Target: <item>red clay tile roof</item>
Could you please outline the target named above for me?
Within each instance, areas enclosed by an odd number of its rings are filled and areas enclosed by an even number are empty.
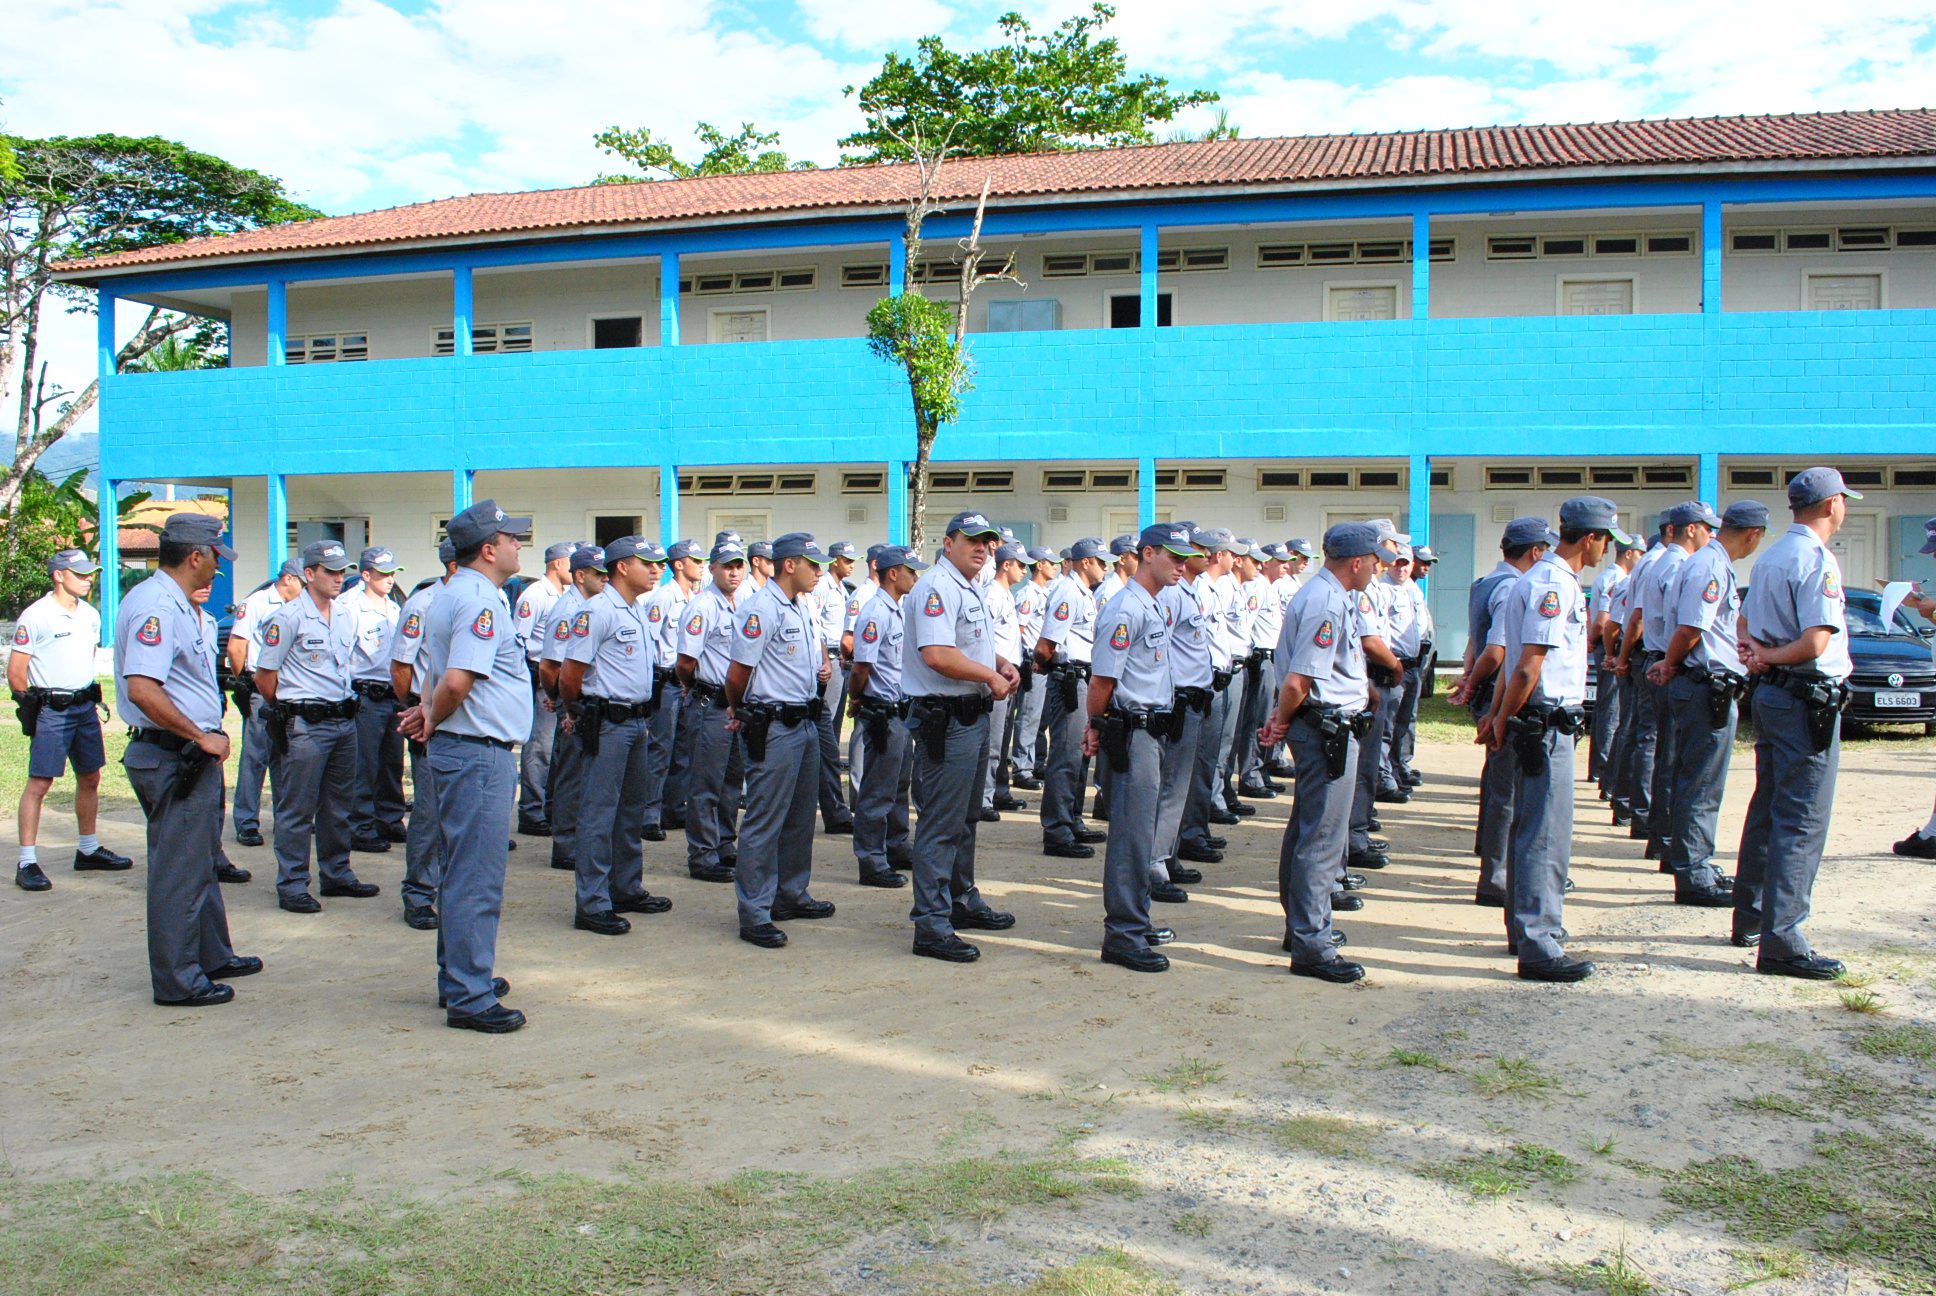
[[[991,199],[1258,185],[1467,177],[1566,168],[1669,168],[1736,163],[1936,157],[1936,110],[1923,109],[1539,126],[1502,126],[1400,133],[1246,139],[967,159],[945,166],[938,197],[956,203],[972,200],[992,177]],[[132,251],[59,267],[74,272],[229,257],[371,249],[389,244],[769,214],[810,216],[826,209],[894,208],[912,195],[913,167],[890,165],[610,185],[520,193],[472,195]]]

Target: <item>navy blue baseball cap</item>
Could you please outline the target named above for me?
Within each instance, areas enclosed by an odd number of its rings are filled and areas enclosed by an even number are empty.
[[[476,503],[454,516],[446,530],[460,551],[488,542],[500,534],[520,534],[531,531],[532,518],[507,516],[494,500],[487,499]]]
[[[1341,522],[1330,527],[1323,535],[1323,550],[1326,558],[1347,559],[1380,553],[1382,538],[1377,528],[1370,523],[1356,522]]]
[[[90,575],[100,570],[100,565],[88,557],[84,550],[76,548],[67,548],[56,552],[49,560],[48,564],[50,573],[63,570],[75,572],[80,575]]]
[[[709,562],[718,564],[744,563],[747,556],[745,549],[739,542],[732,540],[723,540],[716,543],[709,554]]]
[[[1164,548],[1176,556],[1185,558],[1197,556],[1189,525],[1182,523],[1156,523],[1144,528],[1137,538],[1137,552],[1146,547]]]
[[[1060,561],[1057,553],[1043,546],[1035,546],[1027,549],[1027,558],[1030,563],[1056,563]]]
[[[1117,557],[1133,555],[1139,553],[1138,537],[1130,534],[1124,534],[1116,537],[1110,542],[1109,549],[1110,554]]]
[[[754,541],[746,546],[746,553],[749,558],[755,557],[772,560],[774,556],[772,543],[765,541]]]
[[[1071,560],[1080,560],[1090,558],[1102,558],[1107,556],[1108,552],[1107,546],[1101,538],[1092,536],[1079,539],[1070,546],[1069,556]]]
[[[948,524],[945,534],[951,535],[959,533],[970,538],[980,538],[1001,539],[1001,532],[981,512],[967,511],[954,516]]]
[[[236,556],[235,551],[223,542],[223,522],[205,514],[184,512],[169,516],[163,526],[160,538],[169,542],[212,548],[218,556],[233,561]]]
[[[302,575],[302,564],[295,558],[284,559],[278,570],[276,578],[291,577],[300,579]],[[450,543],[446,541],[439,545],[439,557],[446,562],[454,560],[455,553],[454,546],[450,547],[449,556],[445,556],[445,547]]]
[[[393,552],[386,547],[372,546],[364,549],[361,553],[358,565],[361,570],[369,570],[384,574],[392,574],[403,569],[403,565],[397,560]]]
[[[1284,543],[1283,547],[1287,550],[1289,555],[1301,556],[1307,559],[1315,559],[1318,555],[1318,551],[1307,538],[1299,537],[1294,537]]]
[[[580,543],[573,551],[569,559],[569,570],[574,573],[588,569],[606,573],[609,568],[605,549],[599,546]]]
[[[320,567],[331,572],[341,572],[350,569],[351,563],[346,550],[340,541],[330,540],[320,540],[309,543],[302,551],[303,568]]]
[[[1617,507],[1613,501],[1598,496],[1578,496],[1563,501],[1560,510],[1561,528],[1578,531],[1605,531],[1616,541],[1629,540],[1630,536],[1617,525],[1618,518]]]
[[[1698,523],[1706,525],[1711,528],[1721,526],[1721,520],[1704,501],[1694,500],[1671,507],[1665,516],[1669,524],[1678,527]]]
[[[997,564],[1012,561],[1025,564],[1028,560],[1028,554],[1026,548],[1018,542],[1011,541],[1004,543],[996,549],[994,557]]]
[[[831,543],[827,548],[827,554],[830,559],[851,558],[857,557],[859,552],[856,546],[852,541],[840,540]]]
[[[627,536],[614,541],[606,546],[604,551],[607,565],[615,564],[622,559],[633,558],[649,563],[663,564],[668,560],[664,548],[656,542],[637,536]]]
[[[438,549],[438,557],[440,562],[447,565],[455,562],[457,558],[457,550],[455,544],[447,538],[439,542]],[[300,577],[300,568],[296,567],[295,571],[291,572],[293,561],[283,563],[282,575],[294,574]]]
[[[1864,498],[1862,494],[1849,488],[1840,472],[1833,467],[1817,466],[1801,472],[1789,483],[1788,494],[1791,508],[1807,507],[1839,494],[1858,500]]]
[[[881,545],[877,565],[878,569],[883,573],[894,567],[904,567],[916,572],[927,569],[930,565],[920,559],[913,549],[901,546]]]
[[[777,537],[772,543],[770,556],[777,562],[788,558],[803,557],[819,565],[828,560],[810,532],[790,532]]]
[[[1502,547],[1517,547],[1553,543],[1551,530],[1544,517],[1524,516],[1512,520],[1506,525],[1502,538]]]
[[[705,552],[698,541],[694,539],[683,539],[676,542],[666,551],[668,561],[702,557]]]
[[[1764,529],[1769,525],[1770,512],[1767,506],[1759,501],[1746,500],[1733,503],[1722,514],[1722,525],[1732,529]]]
[[[547,547],[544,554],[544,559],[546,563],[562,559],[568,559],[580,543],[576,541],[562,541],[551,544]]]

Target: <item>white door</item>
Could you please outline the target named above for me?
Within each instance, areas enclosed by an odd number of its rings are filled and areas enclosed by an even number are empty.
[[[1829,541],[1828,548],[1836,555],[1841,567],[1844,586],[1849,589],[1874,589],[1877,541],[1881,530],[1879,514],[1850,512],[1842,529]]]
[[[1810,274],[1806,279],[1805,308],[1811,310],[1875,310],[1881,308],[1881,274]]]
[[[1634,309],[1634,282],[1630,279],[1561,280],[1559,313],[1564,316],[1631,315]]]
[[[1335,322],[1354,322],[1394,320],[1397,312],[1397,290],[1395,285],[1379,285],[1361,286],[1329,285],[1326,291],[1326,319]]]
[[[764,309],[745,311],[716,311],[710,317],[711,342],[719,343],[763,342],[768,340],[768,313]]]

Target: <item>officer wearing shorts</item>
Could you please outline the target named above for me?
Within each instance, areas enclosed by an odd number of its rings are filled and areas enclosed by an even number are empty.
[[[903,599],[927,565],[904,547],[886,546],[876,556],[878,586],[856,617],[849,702],[861,754],[853,840],[861,884],[892,889],[907,885],[895,868],[912,865],[909,808],[912,774],[909,756],[910,737],[905,722],[908,709],[901,682],[904,650]]]
[[[1099,613],[1088,694],[1084,754],[1107,764],[1115,804],[1105,855],[1103,882],[1105,917],[1101,960],[1140,972],[1166,972],[1170,961],[1151,945],[1151,862],[1158,857],[1158,827],[1165,749],[1176,741],[1169,616],[1158,600],[1161,590],[1175,584],[1194,551],[1181,527],[1159,523],[1142,532],[1140,567]]]
[[[255,683],[267,703],[272,742],[274,823],[278,902],[284,911],[313,915],[323,908],[309,890],[312,837],[324,897],[368,898],[380,893],[377,884],[360,882],[351,868],[350,812],[354,800],[357,756],[356,710],[350,672],[357,645],[355,619],[335,614],[335,601],[350,560],[340,541],[312,542],[302,553],[306,590],[279,609],[265,627]]]
[[[650,762],[650,722],[655,705],[658,652],[655,629],[647,615],[647,596],[656,585],[666,556],[662,547],[639,536],[627,536],[604,546],[610,582],[574,615],[559,690],[571,713],[584,764],[576,869],[575,928],[603,935],[622,935],[631,929],[624,912],[657,913],[670,909],[671,901],[648,894],[642,881],[642,846]]]
[[[1846,521],[1846,498],[1860,499],[1834,468],[1816,467],[1797,475],[1788,488],[1793,523],[1755,563],[1742,609],[1744,662],[1756,682],[1753,705],[1756,734],[1756,784],[1742,833],[1735,890],[1732,941],[1742,947],[1758,945],[1757,971],[1809,979],[1833,979],[1844,970],[1841,962],[1815,953],[1803,932],[1828,831],[1840,751],[1840,713],[1847,700],[1847,680],[1852,670],[1846,625],[1846,600],[1839,563],[1826,544]]]
[[[730,726],[724,691],[735,631],[735,602],[747,570],[745,551],[737,540],[717,540],[709,555],[710,582],[691,599],[681,627],[676,671],[688,694],[686,709],[690,719],[691,747],[686,824],[688,870],[694,879],[718,883],[734,882],[737,857],[737,822],[744,777],[743,760],[737,730]]]
[[[222,702],[202,617],[188,594],[213,583],[221,559],[234,560],[236,554],[222,542],[222,523],[203,514],[175,514],[166,520],[159,538],[160,569],[129,592],[120,604],[115,633],[115,679],[120,713],[130,730],[123,763],[147,821],[147,917],[150,970],[154,1002],[168,1006],[211,1006],[230,1002],[235,992],[225,981],[262,971],[262,960],[234,954],[215,870],[222,824],[219,764],[228,756],[230,741],[221,728]]]
[[[435,786],[425,744],[413,741],[407,743],[414,799],[405,846],[405,874],[400,888],[404,922],[415,930],[434,930],[438,923],[436,901],[443,874]],[[439,544],[439,558],[445,570],[442,578],[427,581],[404,602],[391,651],[392,682],[402,710],[414,707],[420,703],[422,642],[433,602],[456,570],[455,548],[447,538]]]
[[[814,809],[819,781],[821,692],[832,671],[813,593],[824,555],[810,534],[794,531],[772,541],[773,576],[737,609],[726,691],[730,717],[736,725],[744,748],[747,776],[735,886],[741,939],[762,948],[781,949],[789,939],[776,923],[797,919],[820,919],[834,915],[835,904],[810,897]]]
[[[424,701],[399,718],[404,735],[427,743],[437,795],[441,855],[445,865],[438,943],[439,999],[451,1027],[503,1034],[525,1025],[525,1014],[502,1005],[509,983],[493,975],[508,851],[505,817],[515,795],[519,768],[512,748],[530,733],[533,704],[525,656],[502,587],[519,569],[520,533],[530,530],[530,519],[507,517],[492,499],[458,512],[446,528],[460,566],[430,608],[423,653]]]
[[[356,788],[350,819],[353,850],[387,852],[392,842],[406,841],[402,779],[404,743],[394,724],[399,705],[390,677],[391,644],[400,619],[400,606],[389,594],[402,567],[391,550],[379,545],[363,549],[358,564],[363,583],[336,599],[335,614],[346,616],[355,626],[355,650],[351,662],[352,686],[358,701],[355,723],[357,755]]]
[[[74,859],[75,870],[123,871],[132,867],[132,860],[102,847],[96,835],[100,772],[106,761],[100,713],[101,693],[94,674],[95,650],[100,641],[100,614],[85,601],[93,575],[101,569],[80,549],[63,549],[48,561],[52,590],[20,613],[8,666],[9,682],[25,735],[31,740],[26,783],[19,802],[20,858],[15,881],[23,890],[44,891],[52,887],[37,861],[38,827],[46,793],[71,765],[76,779],[76,815],[79,839]]]
[[[1014,925],[1013,915],[991,909],[979,894],[975,879],[976,836],[980,817],[979,794],[994,699],[1011,696],[1020,679],[1015,669],[998,660],[979,576],[1001,535],[984,514],[971,511],[957,514],[946,527],[941,560],[918,579],[907,597],[902,680],[910,701],[909,728],[914,737],[914,799],[921,812],[915,831],[913,893],[914,955],[952,962],[974,962],[981,951],[957,935],[958,929],[1004,930]]]

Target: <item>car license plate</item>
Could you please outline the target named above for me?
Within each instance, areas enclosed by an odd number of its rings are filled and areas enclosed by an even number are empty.
[[[1912,709],[1920,707],[1922,702],[1922,695],[1918,692],[1888,691],[1878,691],[1875,695],[1875,705],[1879,708],[1907,708]]]

